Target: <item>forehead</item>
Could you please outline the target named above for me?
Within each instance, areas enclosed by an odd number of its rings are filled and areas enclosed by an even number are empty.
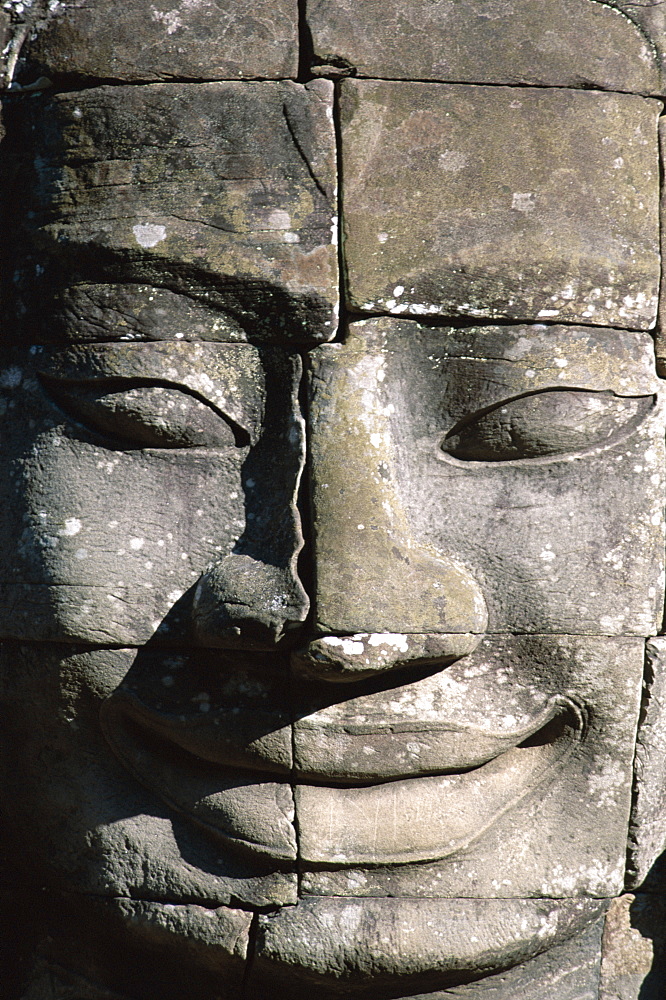
[[[114,33],[104,4],[69,7],[30,40],[26,59],[68,84],[76,77],[76,93],[9,96],[5,113],[15,247],[9,293],[13,339],[63,342],[133,340],[267,341],[307,348],[337,336],[340,273],[346,310],[424,320],[546,322],[647,330],[655,324],[659,278],[658,149],[659,80],[655,58],[638,26],[613,8],[572,0],[546,12],[531,0],[514,3],[312,3],[307,12],[316,72],[335,76],[345,66],[359,78],[293,83],[298,42],[296,4],[283,0],[268,13],[237,1],[213,24],[205,5],[190,5],[168,24],[137,3]],[[162,84],[169,58],[183,82]],[[215,35],[217,47],[187,48],[186,43]],[[93,30],[110,42],[94,50],[89,41]],[[576,42],[583,30],[590,43],[583,54]],[[231,38],[246,38],[231,57]],[[154,39],[154,47],[137,46],[138,37]],[[93,86],[106,77],[114,86]]]

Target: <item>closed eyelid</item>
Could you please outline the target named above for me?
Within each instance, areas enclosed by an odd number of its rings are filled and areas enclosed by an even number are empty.
[[[552,396],[565,394],[576,394],[580,396],[596,397],[600,399],[633,400],[654,400],[654,394],[630,394],[618,393],[611,389],[605,389],[601,390],[558,385],[554,386],[530,390],[495,400],[487,405],[475,409],[471,409],[458,419],[448,432],[447,436],[456,433],[468,425],[493,412],[521,401],[536,397]]]
[[[93,430],[121,438],[136,439],[133,446],[182,447],[229,444],[244,448],[252,443],[256,435],[204,396],[186,386],[166,380],[111,376],[83,378],[64,378],[41,372],[39,378],[44,390],[51,400],[71,418]],[[191,419],[200,416],[195,428]],[[181,413],[168,413],[179,408]],[[157,400],[166,404],[158,407]],[[182,396],[180,407],[176,402]],[[202,435],[197,442],[197,434]]]
[[[504,461],[546,457],[582,451],[590,447],[607,445],[634,428],[643,420],[654,401],[654,396],[622,396],[611,391],[598,391],[557,387],[520,394],[467,414],[448,431],[441,446],[442,450],[455,458],[465,461]]]

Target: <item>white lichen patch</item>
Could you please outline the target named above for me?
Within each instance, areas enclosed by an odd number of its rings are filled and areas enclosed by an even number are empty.
[[[439,168],[447,172],[457,172],[464,169],[468,163],[468,157],[464,152],[457,150],[445,150],[438,156],[438,164]]]
[[[168,35],[171,35],[184,26],[180,16],[180,12],[177,8],[166,11],[162,11],[152,7],[151,14],[153,20],[164,25]]]
[[[401,634],[387,633],[375,633],[368,636],[368,645],[372,647],[387,646],[394,650],[405,653],[408,652],[408,641],[407,636]]]
[[[529,213],[533,212],[536,206],[536,192],[513,192],[512,199],[511,209],[524,213]]]
[[[365,652],[363,641],[356,637],[349,638],[333,636],[327,636],[320,641],[329,646],[336,647],[340,647],[345,655],[350,656],[362,654]]]
[[[154,247],[165,239],[167,235],[166,229],[163,225],[153,224],[137,224],[132,229],[136,242],[143,248],[147,249]]]
[[[63,528],[59,530],[58,535],[65,537],[71,537],[76,535],[81,531],[82,523],[77,517],[73,517],[65,519]]]

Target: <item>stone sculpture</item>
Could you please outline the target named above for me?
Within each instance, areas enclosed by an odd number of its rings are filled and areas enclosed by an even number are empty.
[[[9,994],[14,1000],[252,1000],[356,997],[371,1000],[640,1000],[662,996],[666,746],[663,616],[665,461],[660,379],[666,355],[658,314],[660,271],[660,120],[666,23],[660,5],[570,0],[306,0],[108,4],[102,0],[9,0],[4,7],[2,366],[0,377],[3,452],[0,592]]]

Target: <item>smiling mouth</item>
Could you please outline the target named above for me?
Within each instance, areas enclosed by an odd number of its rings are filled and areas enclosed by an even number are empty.
[[[522,728],[495,734],[453,725],[409,727],[438,741],[440,761],[435,773],[407,775],[394,757],[394,768],[372,784],[349,783],[349,776],[336,773],[335,767],[317,773],[287,766],[280,732],[268,734],[251,746],[233,748],[224,738],[223,720],[211,713],[207,718],[166,715],[145,705],[137,697],[121,688],[104,703],[100,717],[104,733],[118,759],[138,780],[222,847],[281,867],[299,864],[302,870],[438,861],[456,854],[481,837],[499,818],[555,777],[583,735],[586,723],[580,709],[571,700],[556,696]],[[352,742],[358,734],[366,741],[386,735],[380,725],[372,732],[343,734]],[[321,740],[321,732],[301,733],[301,744]],[[411,732],[394,733],[408,743]]]

